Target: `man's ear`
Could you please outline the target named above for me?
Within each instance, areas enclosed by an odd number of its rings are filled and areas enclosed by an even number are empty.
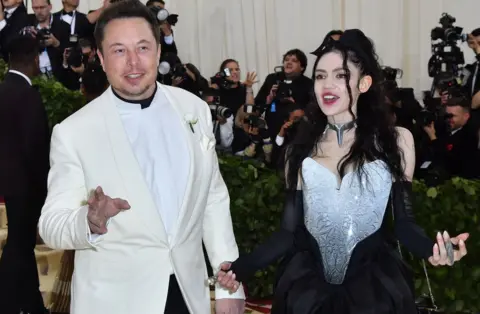
[[[97,51],[97,54],[99,58],[100,62],[102,66],[103,71],[106,73],[105,69],[103,56],[99,48]]]
[[[370,88],[372,84],[372,77],[368,75],[367,76],[363,76],[360,80],[359,85],[358,87],[360,92],[363,93],[367,92]]]

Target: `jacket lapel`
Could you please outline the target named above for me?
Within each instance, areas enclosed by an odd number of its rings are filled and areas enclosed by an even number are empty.
[[[189,169],[187,182],[182,204],[179,209],[178,217],[174,229],[173,228],[174,234],[172,245],[173,245],[178,241],[179,237],[183,235],[182,231],[186,229],[189,220],[195,207],[194,204],[191,204],[193,199],[196,199],[196,195],[194,195],[193,187],[195,180],[199,175],[199,167],[195,167],[195,164],[197,152],[194,143],[196,139],[195,134],[191,129],[186,119],[189,114],[182,106],[182,104],[185,100],[175,96],[172,92],[159,83],[158,88],[163,92],[170,103],[174,108],[178,115],[178,117],[183,125],[183,134],[179,134],[179,136],[183,137],[187,140],[187,144],[189,152]],[[199,130],[195,132],[200,132]]]
[[[104,109],[103,113],[113,155],[122,178],[123,184],[127,193],[126,197],[132,207],[132,210],[138,211],[139,215],[150,232],[156,236],[158,240],[168,246],[168,240],[164,225],[155,203],[144,178],[141,170],[130,144],[118,112],[115,106],[115,100],[110,87],[102,96],[101,102]]]

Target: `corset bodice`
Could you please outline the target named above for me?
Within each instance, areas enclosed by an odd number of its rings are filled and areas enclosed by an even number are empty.
[[[320,250],[326,281],[333,284],[341,284],[344,279],[352,253],[357,244],[374,233],[381,227],[392,186],[392,177],[385,163],[379,160],[363,164],[361,180],[358,175],[358,170],[345,174],[339,186],[336,176],[328,169],[311,158],[306,158],[303,162],[302,169],[305,216],[305,225],[317,242]]]

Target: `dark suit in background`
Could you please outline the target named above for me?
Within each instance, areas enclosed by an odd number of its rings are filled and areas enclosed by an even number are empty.
[[[8,46],[12,39],[19,35],[20,31],[26,26],[29,25],[28,22],[29,20],[26,8],[22,3],[21,5],[17,7],[10,17],[6,21],[6,25],[0,32],[0,56],[8,63]]]
[[[47,179],[49,167],[49,132],[46,112],[39,93],[28,82],[25,78],[18,74],[9,72],[0,86],[0,195],[4,195],[8,222],[8,237],[0,261],[0,314],[20,313],[19,309],[32,314],[43,313],[44,307],[42,297],[39,290],[39,281],[34,249],[37,237],[37,226],[42,207],[46,198],[47,188]]]
[[[456,176],[468,179],[475,179],[480,178],[479,168],[479,161],[478,140],[476,134],[467,126],[465,126],[452,134],[444,138],[437,139],[431,142],[433,161],[439,167],[445,169],[449,177],[456,177]]]
[[[65,70],[62,65],[63,63],[63,55],[64,49],[68,47],[69,43],[70,35],[70,25],[62,20],[54,19],[53,18],[50,28],[51,33],[59,40],[60,46],[56,48],[51,46],[46,48],[46,50],[50,60],[53,74],[58,81],[62,81],[62,80],[65,75]],[[29,14],[29,26],[37,27],[38,23],[34,14]]]
[[[74,10],[73,16],[75,17],[74,34],[78,36],[78,39],[82,38],[86,38],[94,42],[93,32],[95,26],[89,22],[86,14]],[[71,25],[63,21],[62,17],[65,13],[63,10],[58,12],[53,13],[53,22],[62,22],[67,24],[69,28],[69,34],[71,34]]]

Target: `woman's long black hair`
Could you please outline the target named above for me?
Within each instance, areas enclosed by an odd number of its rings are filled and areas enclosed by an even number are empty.
[[[392,123],[387,110],[382,86],[383,78],[381,68],[372,41],[359,30],[346,30],[339,41],[331,40],[324,42],[320,48],[315,51],[317,58],[313,70],[313,80],[315,80],[315,70],[319,61],[328,52],[339,52],[343,57],[343,66],[346,75],[345,82],[350,98],[349,111],[356,119],[355,139],[347,155],[343,157],[338,166],[338,171],[342,179],[345,175],[347,166],[351,165],[358,170],[358,176],[364,175],[363,165],[374,160],[380,160],[384,161],[395,180],[399,181],[404,180],[404,170],[402,166],[402,153],[397,143],[398,133]],[[327,116],[321,111],[314,93],[312,91],[312,100],[306,111],[306,118],[300,123],[296,136],[287,150],[286,162],[287,176],[287,188],[296,189],[300,170],[304,159],[311,156],[315,156],[318,151],[318,145],[327,125]],[[350,72],[347,66],[347,61],[351,62],[360,69],[361,76],[372,76],[372,85],[367,92],[360,94],[357,103],[357,113],[355,117],[351,109],[353,103],[352,92],[350,86]]]

